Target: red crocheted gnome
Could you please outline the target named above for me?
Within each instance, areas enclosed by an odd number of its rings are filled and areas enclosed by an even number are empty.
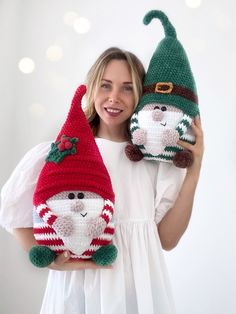
[[[114,224],[112,219],[114,207],[114,195],[109,175],[103,161],[86,118],[81,107],[81,100],[86,91],[86,87],[82,84],[75,93],[68,116],[56,140],[52,145],[44,166],[39,176],[33,200],[35,208],[34,213],[34,235],[38,244],[32,248],[29,254],[31,262],[37,267],[46,267],[55,259],[56,255],[68,249],[71,253],[71,259],[92,259],[97,265],[107,265],[112,263],[117,255],[117,248],[111,243],[114,232]]]

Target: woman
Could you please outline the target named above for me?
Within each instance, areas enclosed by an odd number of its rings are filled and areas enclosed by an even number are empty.
[[[50,270],[47,286],[40,314],[96,314],[130,314],[135,313],[171,314],[175,312],[164,261],[162,249],[169,250],[175,247],[186,229],[190,219],[195,191],[199,177],[203,152],[203,137],[200,120],[196,118],[192,125],[196,138],[196,144],[192,145],[181,142],[177,143],[193,153],[194,161],[191,167],[186,172],[168,163],[154,163],[143,160],[135,164],[127,158],[124,151],[125,147],[130,139],[129,131],[129,121],[142,92],[142,82],[144,71],[141,62],[132,54],[116,48],[110,48],[101,55],[89,71],[87,81],[87,105],[85,112],[92,129],[105,164],[109,172],[116,197],[115,210],[115,218],[116,230],[114,242],[118,249],[118,257],[112,267],[98,267],[90,261],[68,263],[69,251],[57,257],[54,263],[49,266]],[[26,154],[4,187],[2,193],[1,224],[8,228],[13,229],[16,237],[27,252],[35,243],[32,231],[31,204],[31,199],[34,189],[34,184],[28,184],[36,181],[37,176],[42,167],[46,156],[50,148],[50,143],[42,143]],[[10,203],[14,195],[14,186],[16,182],[20,189],[16,200]],[[24,176],[24,184],[18,181]],[[19,178],[19,172],[26,174]]]

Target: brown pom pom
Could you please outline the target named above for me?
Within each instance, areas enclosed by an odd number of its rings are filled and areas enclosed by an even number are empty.
[[[183,168],[187,168],[191,166],[193,162],[193,156],[192,152],[191,152],[187,150],[184,150],[177,153],[176,154],[173,159],[173,162],[176,167]]]
[[[128,159],[135,162],[139,161],[143,159],[143,155],[141,151],[134,145],[130,144],[126,144],[128,145],[125,148],[125,152]]]

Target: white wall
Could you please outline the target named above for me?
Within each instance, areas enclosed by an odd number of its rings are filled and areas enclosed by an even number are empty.
[[[87,71],[93,62],[104,49],[114,45],[135,52],[147,66],[157,44],[163,37],[162,26],[156,21],[147,26],[142,25],[143,15],[151,9],[161,9],[165,11],[176,28],[178,37],[187,51],[197,83],[203,124],[205,132],[205,154],[201,177],[197,191],[192,219],[189,228],[175,250],[165,253],[173,288],[178,314],[236,314],[236,302],[234,296],[236,289],[236,258],[235,247],[236,237],[235,226],[236,216],[235,179],[236,175],[235,156],[236,150],[235,141],[236,127],[234,121],[236,115],[235,100],[236,46],[235,42],[236,24],[235,20],[236,6],[234,0],[203,0],[200,8],[194,9],[187,7],[184,0],[114,1],[107,0],[93,1],[68,0],[64,1],[49,0],[0,0],[0,111],[0,131],[1,137],[0,160],[1,170],[0,185],[2,186],[19,160],[29,148],[42,141],[54,139],[68,109],[75,89],[84,79]],[[0,228],[0,314],[32,314],[38,314],[48,271],[35,269],[28,261],[26,254],[16,243],[14,238],[4,230]],[[64,24],[63,17],[66,12],[72,10],[91,21],[91,30],[85,34],[78,34],[70,27]],[[51,62],[45,58],[45,50],[52,44],[60,45],[65,53],[59,62]],[[23,74],[18,69],[18,61],[27,55],[35,61],[36,67],[32,74]],[[38,115],[32,114],[29,108],[34,102],[43,105]]]

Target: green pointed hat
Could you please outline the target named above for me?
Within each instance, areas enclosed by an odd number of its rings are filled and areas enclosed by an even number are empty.
[[[164,28],[165,37],[158,45],[151,59],[144,81],[143,94],[137,107],[136,112],[140,111],[146,104],[155,103],[167,104],[172,105],[182,110],[186,114],[194,118],[199,113],[197,93],[194,79],[186,53],[180,42],[178,41],[175,29],[166,16],[162,11],[152,10],[146,14],[143,20],[144,24],[147,25],[151,22],[153,18],[159,18]]]

